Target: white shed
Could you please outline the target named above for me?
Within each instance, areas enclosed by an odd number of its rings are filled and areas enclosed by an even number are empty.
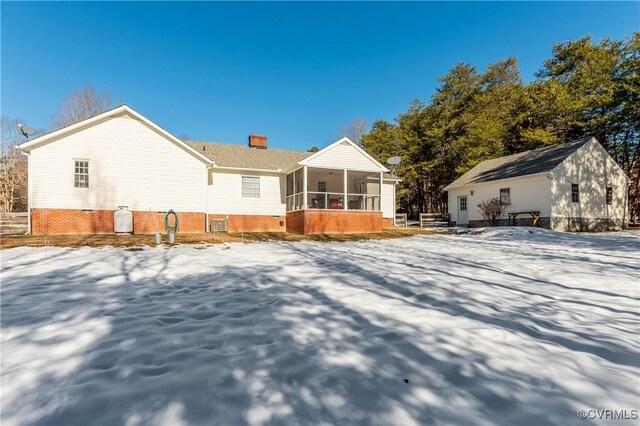
[[[500,221],[500,225],[536,225],[562,231],[617,229],[626,228],[628,219],[627,211],[629,178],[595,138],[590,137],[482,162],[447,186],[449,214],[453,225],[475,227],[488,225],[483,219],[478,206],[483,201],[498,197],[507,205],[504,216]]]

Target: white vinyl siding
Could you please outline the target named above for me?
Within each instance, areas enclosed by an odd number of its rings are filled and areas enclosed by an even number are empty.
[[[600,144],[593,140],[581,147],[553,170],[553,184],[552,195],[553,217],[560,221],[564,218],[605,218],[621,220],[627,220],[627,177],[620,168]],[[572,202],[572,184],[578,184],[578,202]],[[607,187],[612,187],[611,204],[607,204]]]
[[[119,206],[128,206],[131,210],[146,211],[165,211],[169,209],[187,212],[204,212],[205,164],[168,139],[156,132],[140,121],[127,115],[121,115],[73,133],[34,149],[31,154],[32,208],[115,210]],[[89,159],[90,186],[79,191],[74,184],[74,160]]]
[[[510,194],[509,198],[510,202],[505,211],[503,218],[506,219],[508,212],[535,210],[540,211],[540,217],[549,217],[551,213],[551,180],[543,175],[542,176],[524,177],[511,179],[500,182],[491,182],[465,187],[455,188],[448,190],[448,208],[451,220],[457,222],[458,206],[458,196],[467,196],[467,213],[469,222],[483,220],[478,207],[480,202],[495,198],[500,191],[508,186]]]
[[[213,170],[211,179],[212,185],[207,187],[208,213],[213,214],[242,215],[267,215],[278,216],[286,214],[284,200],[285,176],[276,174],[264,174],[259,176],[260,182],[260,198],[245,198],[239,189],[242,185],[242,177],[247,176],[240,172],[230,172]]]
[[[380,171],[380,167],[347,142],[343,142],[320,154],[308,162],[308,167],[315,167],[335,169],[343,169],[363,171],[369,171],[373,172]]]

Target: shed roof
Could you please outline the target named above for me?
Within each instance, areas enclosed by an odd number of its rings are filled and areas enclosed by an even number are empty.
[[[568,157],[585,144],[594,138],[588,137],[581,139],[523,152],[511,155],[483,161],[463,175],[447,186],[445,190],[465,185],[481,183],[530,175],[549,172],[561,163]]]

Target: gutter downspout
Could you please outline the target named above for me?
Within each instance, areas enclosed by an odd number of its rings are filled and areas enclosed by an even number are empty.
[[[204,189],[205,191],[204,195],[205,209],[204,207],[205,215],[205,233],[206,235],[209,231],[208,206],[208,194],[209,170],[213,170],[213,164],[208,164],[205,168],[205,185]]]
[[[24,235],[30,235],[32,230],[31,217],[32,190],[31,165],[31,154],[22,150],[20,152],[28,158],[28,163],[27,176],[28,180],[27,187],[28,185],[27,192],[27,216],[28,220],[27,227],[27,233]]]
[[[396,219],[397,215],[397,207],[396,202],[397,204],[396,193],[397,189],[398,181],[395,181],[393,185],[393,190],[394,188],[393,195],[393,222],[394,228],[397,227]]]

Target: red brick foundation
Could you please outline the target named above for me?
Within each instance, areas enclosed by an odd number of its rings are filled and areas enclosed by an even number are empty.
[[[35,235],[58,234],[89,234],[114,233],[114,211],[100,210],[82,210],[60,209],[32,209],[31,218],[31,232]]]
[[[307,234],[340,233],[357,233],[380,232],[383,230],[383,220],[381,212],[356,211],[330,210],[300,210],[287,213],[287,232],[293,232]]]
[[[383,228],[386,229],[391,229],[395,227],[393,218],[383,218]]]
[[[32,209],[32,234],[36,235],[57,234],[114,234],[114,210],[82,210],[60,209]],[[142,211],[133,211],[134,234],[146,234],[158,232],[164,233],[164,219],[165,213]],[[178,212],[179,223],[179,232],[186,233],[205,233],[205,213]]]
[[[134,234],[141,234],[162,233],[166,232],[164,224],[165,216],[166,212],[140,211],[134,211],[133,216]],[[205,233],[205,213],[183,212],[176,212],[179,220],[179,233]],[[173,218],[170,218],[171,223],[173,223]]]
[[[305,220],[304,211],[300,210],[296,211],[287,212],[286,216],[287,218],[287,232],[291,232],[300,234],[304,234],[304,230]]]
[[[212,219],[227,219],[227,227],[229,233],[246,232],[284,232],[287,230],[286,225],[286,217],[284,216],[247,215],[235,215],[209,214],[209,221]]]
[[[336,233],[356,233],[379,232],[388,227],[393,227],[393,219],[382,219],[382,212],[347,211],[337,210],[301,210],[288,213],[284,216],[230,215],[209,214],[209,219],[228,219],[228,232],[291,232],[309,234]],[[36,235],[57,234],[114,234],[114,210],[106,210],[36,209],[32,209],[32,233]],[[165,212],[133,211],[134,234],[165,233],[164,222]],[[180,222],[179,233],[205,233],[205,213],[187,212],[177,212]]]

